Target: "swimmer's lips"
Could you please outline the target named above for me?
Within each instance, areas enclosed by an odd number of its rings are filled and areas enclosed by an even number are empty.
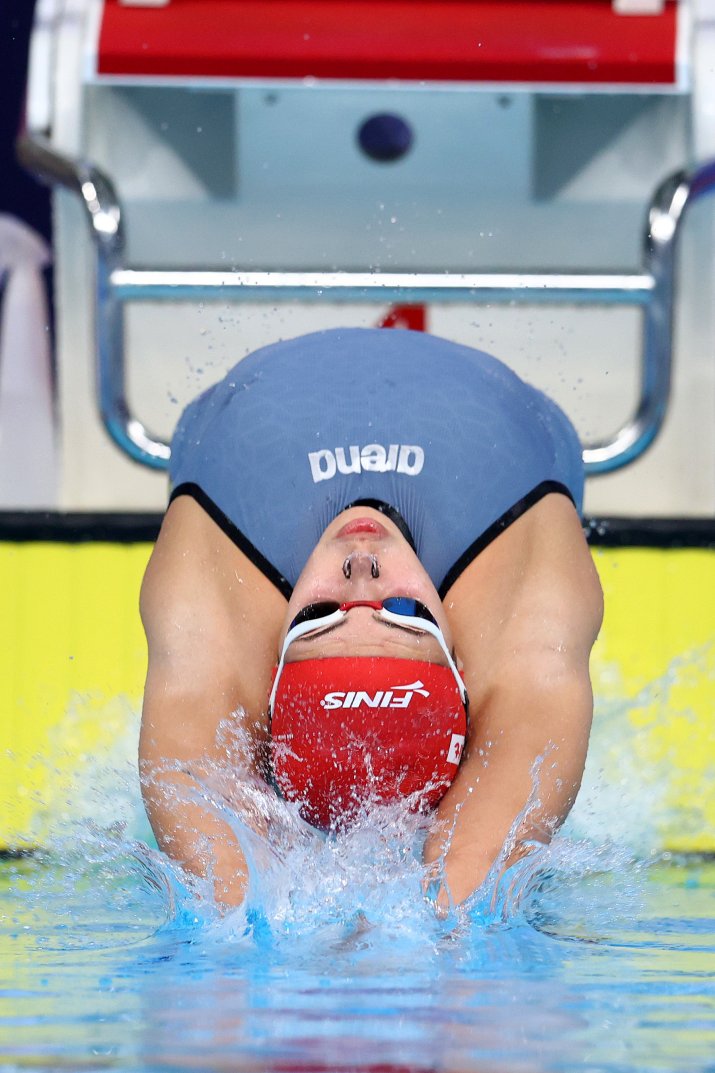
[[[348,538],[360,535],[365,535],[380,538],[385,538],[388,534],[384,526],[372,518],[363,517],[354,519],[347,523],[340,529],[336,535],[336,539]]]

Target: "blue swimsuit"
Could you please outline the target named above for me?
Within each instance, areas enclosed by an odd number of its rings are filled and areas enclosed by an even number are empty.
[[[340,329],[320,332],[262,348],[237,364],[223,379],[186,407],[173,438],[170,471],[174,497],[191,494],[237,545],[287,597],[327,525],[350,505],[369,505],[385,512],[402,528],[442,597],[475,556],[512,522],[546,494],[560,491],[581,508],[583,477],[580,441],[567,418],[554,403],[490,355],[424,333],[381,329]]]

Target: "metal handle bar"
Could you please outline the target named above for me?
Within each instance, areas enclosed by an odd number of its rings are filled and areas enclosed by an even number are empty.
[[[112,284],[121,301],[194,300],[274,300],[321,301],[327,297],[339,300],[405,301],[406,291],[410,301],[462,301],[470,299],[480,302],[510,303],[517,297],[532,303],[603,303],[648,304],[653,288],[652,277],[644,275],[612,275],[480,274],[314,272],[240,272],[145,270],[117,269],[111,275]]]
[[[588,475],[611,472],[632,462],[648,448],[661,429],[669,401],[671,386],[676,241],[685,210],[692,202],[715,189],[715,161],[670,175],[658,186],[649,205],[643,239],[643,264],[641,273],[627,274],[410,273],[153,271],[124,268],[122,261],[124,244],[120,203],[110,179],[91,163],[62,155],[39,135],[23,135],[18,142],[18,157],[26,168],[48,183],[64,186],[80,196],[86,212],[96,252],[96,336],[99,410],[110,437],[135,460],[154,468],[166,469],[170,455],[169,445],[150,435],[129,410],[125,389],[123,304],[130,301],[321,300],[440,302],[467,301],[485,303],[622,304],[642,307],[644,317],[639,399],[633,415],[611,440],[586,446],[582,455]]]

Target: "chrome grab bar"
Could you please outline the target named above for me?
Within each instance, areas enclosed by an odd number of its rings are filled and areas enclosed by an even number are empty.
[[[686,207],[715,188],[715,161],[668,176],[657,188],[649,205],[643,239],[643,271],[634,274],[404,273],[140,270],[123,267],[124,248],[121,205],[110,179],[91,163],[58,153],[46,138],[25,133],[18,141],[18,156],[22,164],[42,180],[68,188],[80,196],[89,223],[96,254],[96,333],[99,411],[109,435],[133,459],[154,468],[166,469],[170,455],[169,445],[150,435],[129,409],[125,389],[123,304],[132,301],[325,300],[400,302],[451,302],[595,305],[628,305],[642,308],[644,318],[641,354],[640,395],[633,415],[611,440],[586,446],[583,455],[588,475],[611,472],[633,462],[650,446],[663,425],[671,390],[676,241]]]
[[[577,304],[587,302],[648,304],[653,287],[653,279],[645,275],[610,275],[480,274],[311,272],[242,272],[146,270],[119,269],[112,273],[112,282],[120,299],[124,301],[190,300],[220,300],[226,298],[253,300],[274,300],[277,295],[283,300],[318,301],[331,297],[341,300],[370,299],[374,301],[405,302],[407,290],[410,302],[467,300],[510,303],[516,294],[529,303],[551,303],[557,300]]]

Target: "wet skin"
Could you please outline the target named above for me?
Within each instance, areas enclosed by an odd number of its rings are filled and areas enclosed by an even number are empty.
[[[391,596],[408,596],[419,600],[430,610],[441,630],[450,649],[454,646],[449,623],[441,601],[433,584],[415,553],[395,524],[372,508],[361,506],[345,510],[328,526],[301,573],[289,601],[279,640],[282,645],[289,627],[298,612],[309,604],[330,601],[341,603],[359,600],[379,601]],[[336,625],[299,639],[290,646],[288,660],[350,655],[381,656],[420,659],[445,664],[446,659],[437,640],[427,633],[385,622],[373,608],[354,608]],[[365,531],[342,533],[361,519],[373,521],[374,529],[365,526]],[[344,564],[349,559],[351,566],[349,576],[345,575]],[[373,562],[378,564],[378,576],[374,577]]]
[[[224,907],[239,904],[245,896],[248,872],[241,847],[222,819],[195,801],[177,801],[176,787],[192,788],[203,769],[227,762],[220,731],[229,718],[243,743],[241,755],[231,755],[236,780],[260,778],[259,754],[267,736],[266,704],[282,639],[299,609],[319,600],[381,599],[398,594],[418,598],[429,608],[463,664],[471,720],[465,756],[454,782],[441,801],[425,849],[425,864],[440,868],[440,903],[464,901],[482,882],[497,857],[506,865],[534,841],[547,842],[573,804],[583,771],[592,712],[588,659],[602,616],[601,590],[576,512],[564,495],[550,494],[529,509],[474,559],[450,588],[443,602],[406,540],[390,520],[366,507],[351,508],[328,526],[300,576],[289,602],[192,499],[181,497],[170,505],[144,580],[141,604],[150,655],[139,749],[145,802],[160,847],[191,871],[212,876],[216,901]],[[354,608],[336,628],[291,646],[291,655],[382,654],[443,660],[435,639],[386,626],[370,608]],[[382,531],[340,534],[342,528],[361,516],[379,522]],[[538,802],[530,807],[536,765],[538,769]],[[346,557],[353,556],[350,578],[342,572]],[[379,562],[379,576],[373,577],[372,556]]]

